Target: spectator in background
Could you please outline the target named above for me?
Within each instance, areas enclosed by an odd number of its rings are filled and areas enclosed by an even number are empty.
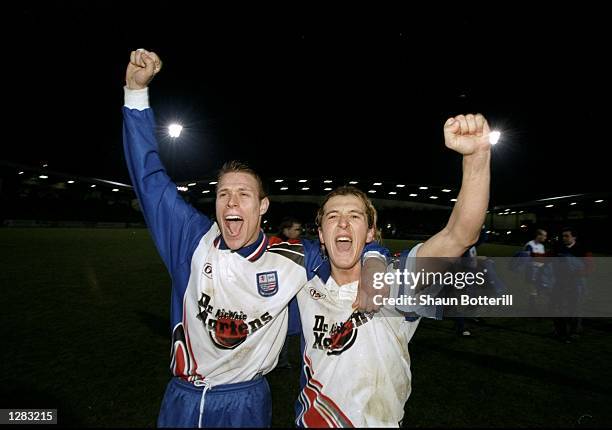
[[[280,223],[277,235],[269,238],[269,245],[272,245],[283,242],[287,242],[293,240],[299,240],[301,236],[302,232],[302,225],[300,221],[295,218],[291,217],[285,217]]]
[[[277,235],[269,238],[269,246],[284,242],[293,242],[298,243],[302,233],[302,225],[300,221],[292,217],[284,217],[279,226]],[[293,298],[289,303],[289,317],[288,336],[301,335],[299,324],[296,323],[300,320],[299,311],[296,298]],[[276,368],[287,369],[291,369],[292,367],[289,361],[289,345],[287,337],[280,353],[278,363]]]
[[[581,319],[576,314],[585,293],[586,281],[585,276],[590,272],[590,258],[593,254],[577,241],[578,236],[575,230],[570,227],[562,228],[561,242],[553,252],[554,257],[568,257],[558,264],[555,273],[554,300],[558,310],[569,316],[554,318],[555,334],[560,340],[570,344],[570,339],[578,337],[582,330]]]
[[[524,245],[524,250],[530,252],[532,257],[541,257],[545,255],[545,248],[544,244],[547,239],[547,232],[542,229],[537,229],[535,238]]]
[[[524,251],[528,252],[533,261],[526,268],[525,274],[526,280],[532,287],[529,299],[530,307],[535,308],[537,297],[543,295],[544,292],[541,277],[544,264],[543,258],[546,254],[545,245],[544,245],[547,239],[547,231],[543,229],[537,229],[535,232],[535,238],[524,245]]]

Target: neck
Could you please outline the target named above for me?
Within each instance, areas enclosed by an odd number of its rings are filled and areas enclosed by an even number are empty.
[[[243,247],[247,247],[252,245],[258,240],[260,232],[258,229],[257,232]]]
[[[331,276],[338,285],[343,285],[351,283],[359,280],[361,275],[361,265],[359,260],[353,267],[346,269],[338,268],[332,264]]]

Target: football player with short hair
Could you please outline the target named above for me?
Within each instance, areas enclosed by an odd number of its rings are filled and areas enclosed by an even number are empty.
[[[129,172],[147,224],[159,253],[172,277],[171,319],[172,340],[171,359],[172,379],[167,387],[158,420],[158,426],[185,427],[267,427],[271,421],[271,403],[269,387],[263,375],[274,369],[287,332],[287,305],[323,261],[318,242],[305,241],[268,247],[268,241],[261,227],[261,220],[269,205],[260,177],[245,164],[234,162],[227,163],[219,173],[216,195],[216,221],[211,220],[186,202],[178,193],[176,185],[167,174],[159,156],[153,114],[148,101],[148,85],[163,64],[154,52],[132,51],[126,74],[124,117],[124,149]],[[369,264],[365,277],[370,278],[373,271],[384,270],[386,251],[375,244],[364,256]]]

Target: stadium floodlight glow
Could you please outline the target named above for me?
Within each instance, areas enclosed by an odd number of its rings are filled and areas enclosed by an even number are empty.
[[[18,175],[23,175],[24,173],[24,171],[20,171],[19,170]]]
[[[397,184],[396,187],[399,188],[404,188],[405,186],[405,184]]]
[[[42,179],[46,179],[49,177],[46,175],[39,175],[39,178]]]
[[[354,185],[358,184],[358,181],[350,181],[349,183],[350,185]]]
[[[368,193],[376,193],[376,190],[369,190]]]
[[[377,182],[373,183],[373,186],[380,186],[383,184],[380,182]]]
[[[288,187],[281,187],[280,190],[283,191],[289,190],[288,189]]]
[[[498,213],[498,216],[500,216],[504,215],[504,213]]]
[[[328,184],[334,182],[331,180],[324,180],[324,183]]]
[[[596,200],[595,203],[601,203],[605,201],[602,199],[598,200]]]
[[[307,179],[301,179],[297,182],[302,183],[306,183],[307,181]]]
[[[512,211],[511,214],[516,214],[516,211]]]
[[[521,214],[525,212],[522,210],[518,212],[520,213],[518,214]]]
[[[505,209],[505,212],[510,212],[510,210],[512,209],[509,208]]]
[[[519,227],[523,228],[527,228],[527,225],[523,224]]]
[[[418,195],[419,194],[412,193],[408,195],[411,197],[417,197]]]
[[[449,193],[447,192],[451,192],[451,189],[442,189],[442,192]]]
[[[571,202],[570,205],[573,206],[577,204],[576,202]]]
[[[178,138],[182,132],[183,126],[177,123],[173,123],[168,126],[168,132],[171,138]]]
[[[197,183],[189,183],[187,186],[189,187],[197,185]]]
[[[205,194],[210,193],[210,190],[204,190],[203,189],[202,194]]]
[[[551,208],[555,206],[552,204],[547,205],[545,207],[547,208]]]
[[[489,141],[491,145],[493,145],[497,144],[500,139],[501,135],[501,132],[497,131],[491,131],[489,135]]]
[[[489,234],[492,232],[489,230],[487,230],[486,233]]]
[[[422,186],[418,188],[421,190],[426,190],[429,188],[425,186]]]
[[[217,183],[217,181],[213,181],[209,182],[209,185],[216,185]]]
[[[277,179],[273,182],[277,183],[281,183],[285,180],[281,179]]]
[[[307,191],[311,188],[307,187],[304,187],[300,189],[303,191]]]
[[[509,235],[513,232],[510,231],[507,231],[506,234]]]
[[[390,195],[395,195],[398,193],[394,191],[390,191],[389,194]]]
[[[44,168],[48,167],[48,164],[46,163],[41,166]]]
[[[74,180],[70,180],[66,182],[69,184],[72,184],[76,182]]]
[[[188,191],[188,187],[182,186],[177,186],[177,190],[180,191],[184,192]]]
[[[268,221],[269,220],[264,220],[263,222],[265,225]]]
[[[90,186],[90,188],[94,188],[97,186],[94,184]]]
[[[429,197],[431,198],[429,199],[435,199],[433,200],[438,199],[438,196],[435,196],[433,195]]]
[[[387,228],[389,229],[393,226],[391,224],[387,224]]]
[[[114,188],[113,190],[112,188],[112,192],[117,192],[120,190],[118,188]]]
[[[451,202],[457,202],[457,199],[455,198],[450,199]]]
[[[332,188],[328,187],[323,189],[325,190],[323,191],[332,191]]]

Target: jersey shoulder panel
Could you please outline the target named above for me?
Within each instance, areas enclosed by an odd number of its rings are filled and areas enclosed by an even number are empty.
[[[276,243],[269,246],[267,251],[275,254],[280,255],[288,259],[301,266],[305,266],[305,253],[304,246],[301,241],[286,241]]]

